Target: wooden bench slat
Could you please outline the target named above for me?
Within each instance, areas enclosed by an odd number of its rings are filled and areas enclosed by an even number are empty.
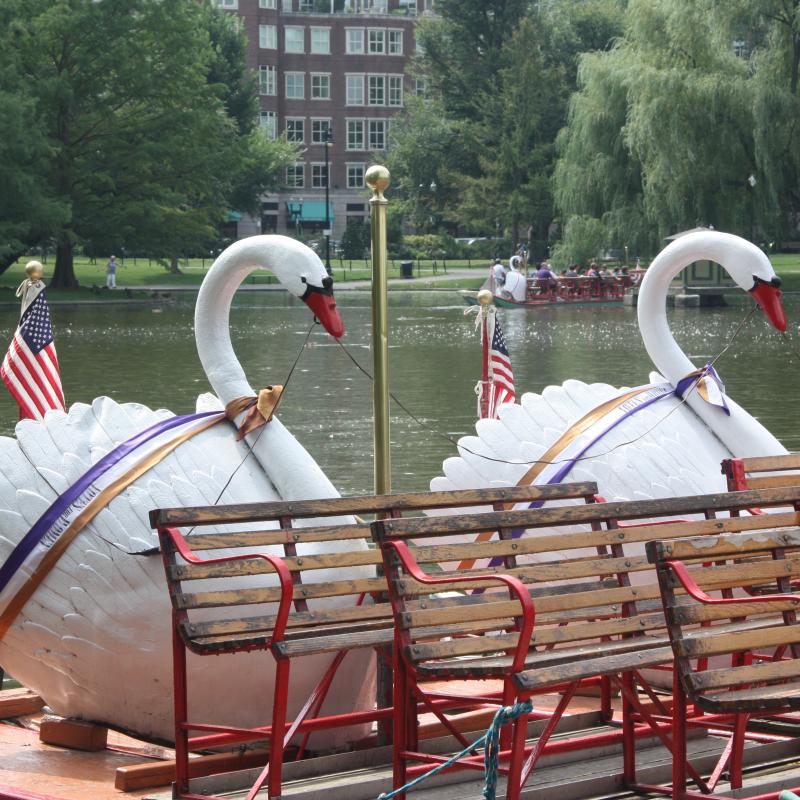
[[[297,501],[281,501],[265,503],[232,504],[224,506],[203,506],[188,508],[157,509],[150,514],[151,527],[167,526],[188,527],[200,524],[224,524],[259,521],[266,519],[293,518],[298,519],[398,511],[457,508],[464,506],[503,503],[532,502],[537,500],[578,499],[598,494],[595,482],[577,482],[542,486],[494,487],[490,489],[458,490],[431,493],[421,492]]]
[[[696,672],[688,676],[688,680],[697,692],[707,692],[714,689],[720,689],[747,684],[796,678],[800,678],[800,658],[791,660],[761,663],[734,668],[712,669]]]

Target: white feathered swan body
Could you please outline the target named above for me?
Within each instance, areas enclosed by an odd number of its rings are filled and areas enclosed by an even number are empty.
[[[601,493],[607,500],[642,499],[725,490],[725,483],[719,469],[722,458],[785,453],[785,449],[767,429],[726,395],[730,416],[691,392],[683,405],[677,397],[669,397],[632,416],[585,453],[593,458],[579,460],[564,479],[569,481],[596,480]],[[478,421],[475,435],[459,440],[459,455],[443,462],[444,475],[431,480],[431,490],[525,483],[532,463],[541,458],[582,417],[626,390],[607,384],[589,384],[569,379],[560,386],[548,386],[541,394],[525,393],[519,403],[500,406],[498,419]],[[667,246],[648,268],[638,297],[638,320],[645,347],[658,371],[650,375],[650,382],[675,384],[696,368],[678,346],[668,328],[665,306],[670,281],[685,267],[695,261],[708,259],[720,263],[743,289],[750,292],[776,327],[785,331],[786,324],[779,298],[779,282],[768,259],[757,247],[738,237],[711,230],[684,235]]]
[[[169,739],[173,737],[170,608],[160,557],[128,555],[158,545],[148,523],[148,510],[158,507],[212,504],[247,451],[244,442],[236,443],[233,427],[223,422],[190,439],[110,502],[76,538],[22,610],[0,644],[0,665],[40,695],[57,714],[105,722],[150,737]],[[100,397],[88,405],[77,402],[67,412],[49,412],[43,422],[23,421],[16,427],[16,438],[0,437],[0,564],[56,497],[114,447],[172,413]],[[196,332],[199,353],[212,387],[222,402],[254,394],[234,356],[227,329],[230,301],[241,282],[253,269],[269,267],[290,292],[302,297],[331,333],[338,337],[343,331],[323,265],[311,250],[284,236],[258,236],[234,244],[213,264],[196,302]],[[206,718],[236,724],[268,724],[272,701],[273,659],[270,653],[201,658],[190,655],[190,708]],[[272,420],[254,444],[257,460],[249,457],[225,492],[222,502],[334,497],[339,494],[312,458],[276,418]],[[372,660],[367,652],[351,654],[332,687],[326,709],[334,713],[370,705],[373,694]],[[331,658],[310,658],[293,671],[289,713],[297,709],[324,672]],[[329,734],[325,743],[338,744],[353,732]]]

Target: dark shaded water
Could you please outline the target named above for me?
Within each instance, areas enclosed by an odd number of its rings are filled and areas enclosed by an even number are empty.
[[[339,346],[317,327],[303,348],[311,319],[305,306],[281,293],[263,292],[240,297],[231,315],[233,343],[253,386],[284,382],[294,360],[303,349],[282,403],[280,418],[306,446],[343,494],[372,491],[371,386]],[[476,414],[473,388],[480,373],[480,348],[473,317],[464,317],[462,304],[456,292],[405,293],[390,295],[391,321],[390,359],[392,392],[420,421],[413,421],[396,404],[392,410],[393,490],[423,490],[456,448],[440,434],[455,438],[472,430]],[[196,395],[209,388],[195,352],[192,324],[193,299],[161,311],[149,308],[97,307],[51,310],[67,402],[87,402],[101,394],[185,413],[193,411]],[[632,386],[646,382],[651,366],[640,340],[634,309],[606,307],[500,311],[512,359],[518,390],[541,391],[545,386],[570,378]],[[717,366],[731,395],[772,430],[789,449],[800,450],[796,405],[800,383],[800,360],[758,313],[749,321]],[[673,310],[670,321],[679,343],[697,365],[707,362],[724,348],[747,308]],[[339,304],[347,329],[343,344],[371,372],[369,293],[339,293]],[[0,433],[12,434],[17,408],[7,393],[0,392]],[[0,341],[8,342],[16,322],[16,312],[6,310],[0,317]],[[800,297],[786,302],[793,338],[800,318]]]

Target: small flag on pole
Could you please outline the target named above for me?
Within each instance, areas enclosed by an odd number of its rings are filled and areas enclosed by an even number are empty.
[[[41,288],[25,308],[26,297],[22,298],[24,310],[8,351],[0,368],[0,376],[20,407],[20,418],[42,419],[49,409],[65,409],[65,404],[46,296],[43,284],[39,283]]]
[[[490,393],[488,407],[488,418],[496,418],[498,407],[503,403],[513,403],[515,399],[514,376],[506,343],[499,318],[496,313],[489,316],[488,324],[491,343],[489,354],[489,367]]]

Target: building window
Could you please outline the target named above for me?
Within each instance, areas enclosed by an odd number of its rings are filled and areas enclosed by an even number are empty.
[[[388,30],[388,55],[403,55],[403,30]]]
[[[276,0],[259,0],[259,8],[266,9],[277,9],[277,4]]]
[[[304,164],[300,162],[288,166],[286,169],[286,183],[289,188],[304,188]]]
[[[383,54],[385,51],[385,29],[368,29],[368,52],[371,54]]]
[[[304,99],[304,84],[305,72],[287,72],[285,75],[285,97],[288,99]]]
[[[292,0],[281,0],[281,7],[282,11],[287,12],[292,12]]]
[[[277,49],[277,29],[275,25],[269,25],[263,24],[259,26],[259,47],[263,49]]]
[[[222,8],[232,10],[238,9],[238,0],[218,0],[217,5]]]
[[[370,150],[386,150],[386,128],[387,124],[386,120],[381,119],[379,120],[369,120],[368,128],[369,134],[369,140],[368,142]]]
[[[304,132],[304,118],[286,118],[286,139],[291,142],[302,143],[305,141]]]
[[[365,185],[364,183],[365,165],[361,163],[356,164],[352,163],[347,163],[347,188],[356,189],[363,189]]]
[[[311,98],[321,100],[330,100],[330,74],[326,73],[311,73]]]
[[[330,54],[330,28],[326,27],[311,27],[311,54]]]
[[[388,85],[388,105],[398,107],[403,106],[403,75],[391,75],[387,77]]]
[[[273,139],[277,138],[277,113],[273,111],[261,111],[259,119],[260,125],[268,138]]]
[[[368,101],[369,105],[385,105],[385,88],[386,78],[382,75],[368,75],[368,82],[369,90]]]
[[[354,75],[346,75],[346,105],[351,106],[364,106],[364,74],[356,74]]]
[[[325,188],[327,184],[327,165],[324,163],[312,163],[311,168],[312,184],[312,188],[316,188],[318,189]]]
[[[284,28],[285,46],[285,53],[304,53],[304,28],[301,26],[287,26]]]
[[[308,13],[314,11],[314,4],[313,0],[300,0],[299,7],[299,11]]]
[[[346,54],[364,54],[364,28],[346,28]]]
[[[427,83],[425,78],[415,78],[415,95],[419,97],[425,97],[427,90]]]
[[[311,144],[324,144],[327,140],[326,135],[331,126],[331,119],[312,119],[311,140]]]
[[[259,65],[259,93],[262,95],[276,95],[276,67],[267,65]]]
[[[364,139],[365,125],[364,120],[360,119],[347,119],[347,150],[365,150],[364,146],[365,138]]]

